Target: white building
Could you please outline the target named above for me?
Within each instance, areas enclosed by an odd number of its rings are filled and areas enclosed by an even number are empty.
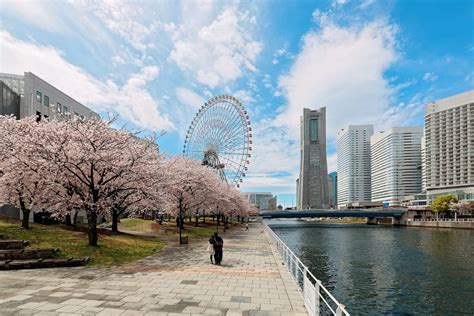
[[[437,195],[454,194],[461,200],[474,200],[474,89],[425,105],[425,160],[426,169],[425,173],[427,197],[429,205]]]
[[[348,127],[339,131],[337,137],[337,192],[338,208],[344,208],[354,202],[366,202],[371,201],[371,176],[370,137],[374,134],[374,129],[373,125],[349,125]]]
[[[257,209],[262,210],[276,210],[277,208],[277,197],[272,195],[272,193],[268,192],[242,192],[241,194],[245,197],[246,197],[249,202],[254,205]]]
[[[374,134],[371,138],[371,198],[372,202],[382,202],[386,205],[401,205],[405,196],[420,193],[422,189],[421,154],[421,141],[423,134],[423,127],[402,127],[400,128],[392,128],[385,132],[381,132]]]

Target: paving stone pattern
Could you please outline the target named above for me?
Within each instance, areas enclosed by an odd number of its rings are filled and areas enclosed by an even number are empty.
[[[224,254],[222,266],[211,265],[206,249],[207,240],[200,240],[185,246],[172,245],[157,254],[131,264],[106,268],[93,268],[87,267],[10,271],[0,272],[0,315],[121,315],[243,315],[307,315],[302,298],[289,274],[271,247],[260,223],[252,223],[248,232],[241,230],[231,230],[223,234],[224,242]]]

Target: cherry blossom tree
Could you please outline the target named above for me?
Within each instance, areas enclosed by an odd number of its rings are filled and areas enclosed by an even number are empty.
[[[31,211],[37,209],[43,209],[49,206],[49,199],[55,183],[51,180],[51,174],[49,169],[50,163],[44,160],[38,155],[36,150],[41,144],[44,138],[44,123],[36,121],[34,117],[17,120],[12,116],[0,116],[0,135],[2,135],[0,142],[0,205],[5,204],[13,205],[19,208],[22,213],[22,228],[29,228],[29,219]]]
[[[155,146],[151,141],[141,140],[128,131],[110,128],[113,121],[100,121],[90,120],[85,122],[79,121],[52,121],[48,123],[51,132],[47,140],[49,145],[38,150],[39,154],[46,160],[50,161],[52,171],[56,176],[56,182],[64,188],[61,195],[59,191],[52,207],[57,213],[66,212],[72,209],[84,210],[87,216],[89,245],[96,246],[98,238],[97,231],[97,222],[99,217],[113,217],[139,200],[144,189],[143,185],[147,183],[147,169],[154,159],[160,159]]]

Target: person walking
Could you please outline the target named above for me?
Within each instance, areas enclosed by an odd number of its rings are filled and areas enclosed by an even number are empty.
[[[248,230],[249,232],[249,226],[247,222],[245,226],[247,232]]]
[[[214,235],[211,235],[208,245],[207,250],[210,256],[211,264],[214,264],[214,262],[213,258],[215,255],[214,245],[215,243]]]
[[[223,258],[223,243],[224,245],[223,239],[219,236],[217,232],[213,235],[215,243],[214,244],[214,248],[215,256],[214,254],[215,264],[220,266]]]

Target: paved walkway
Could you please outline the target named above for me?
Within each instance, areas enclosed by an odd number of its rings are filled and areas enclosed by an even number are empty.
[[[11,271],[0,272],[0,315],[136,315],[307,315],[302,298],[290,276],[271,249],[262,225],[257,223],[251,223],[249,232],[232,230],[224,234],[224,258],[221,266],[211,265],[206,250],[206,240],[185,246],[168,247],[160,253],[131,264],[118,267],[102,268],[89,268],[85,267]]]

